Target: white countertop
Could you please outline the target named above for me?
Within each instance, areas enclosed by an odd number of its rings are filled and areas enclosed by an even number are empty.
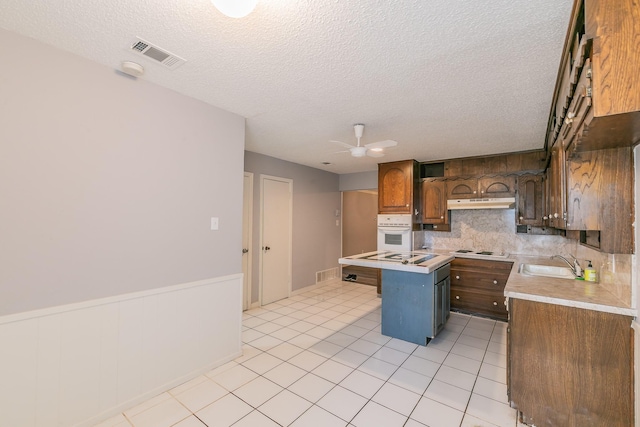
[[[455,256],[422,251],[411,251],[407,252],[393,251],[374,251],[366,253],[345,257],[339,259],[339,264],[353,265],[367,267],[410,272],[417,273],[428,274],[453,260]]]
[[[519,255],[512,255],[511,260],[515,261],[504,290],[504,295],[508,298],[514,298],[566,306],[624,315],[637,316],[637,310],[617,297],[600,284],[587,281],[525,275],[517,272],[521,263],[566,266],[561,263],[548,257],[538,257]]]

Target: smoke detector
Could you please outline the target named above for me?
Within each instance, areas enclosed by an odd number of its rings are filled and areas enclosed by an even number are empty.
[[[177,68],[186,62],[186,60],[146,41],[137,37],[130,45],[130,51],[155,61],[172,70]]]
[[[129,61],[123,61],[121,65],[122,71],[127,74],[134,77],[139,77],[143,75],[144,73],[144,67],[141,65],[137,63]]]

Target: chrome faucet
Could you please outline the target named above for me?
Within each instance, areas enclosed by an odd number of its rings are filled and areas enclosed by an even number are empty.
[[[575,277],[582,277],[582,269],[577,258],[571,254],[568,255],[573,259],[573,264],[564,257],[560,255],[554,255],[550,258],[553,258],[551,259],[558,258],[564,261],[570,268]]]

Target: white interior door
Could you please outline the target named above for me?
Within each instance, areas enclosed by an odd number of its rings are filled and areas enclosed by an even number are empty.
[[[252,258],[251,247],[252,249],[252,229],[253,207],[253,174],[249,172],[244,172],[243,193],[242,250],[243,291],[243,310],[247,310],[251,304],[251,286],[252,282],[251,278]]]
[[[261,243],[260,266],[261,301],[263,305],[289,297],[291,287],[292,229],[292,180],[281,178],[261,175]]]

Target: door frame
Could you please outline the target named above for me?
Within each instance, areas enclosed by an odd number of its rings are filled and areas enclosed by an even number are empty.
[[[292,287],[292,245],[293,201],[293,181],[292,179],[263,174],[259,174],[260,184],[260,221],[259,244],[260,251],[259,260],[259,293],[258,297],[260,305],[262,305],[262,300],[264,280],[263,276],[264,256],[264,244],[263,240],[264,236],[264,183],[266,179],[278,181],[287,183],[289,187],[289,204],[290,220],[288,225],[289,229],[289,241],[287,242],[289,251],[288,268],[288,275],[289,279],[288,284],[288,297],[291,297]]]
[[[252,255],[253,247],[252,243],[253,239],[253,187],[254,173],[245,171],[243,177],[243,189],[244,187],[244,179],[248,179],[248,187],[243,196],[243,241],[244,239],[244,233],[246,233],[247,239],[247,247],[248,251],[245,255],[247,256],[247,271],[245,272],[246,276],[243,285],[243,308],[250,309],[251,305],[252,275],[253,264]],[[245,215],[248,216],[246,227],[245,226],[244,219]]]

